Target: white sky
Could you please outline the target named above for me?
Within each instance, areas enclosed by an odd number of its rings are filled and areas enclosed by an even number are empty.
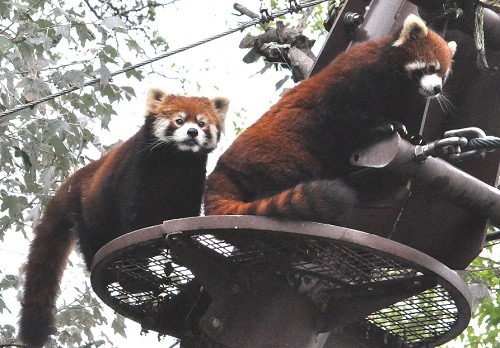
[[[114,78],[118,85],[122,82],[133,85],[137,95],[137,99],[117,105],[118,114],[110,124],[110,133],[103,133],[100,138],[105,145],[126,139],[136,132],[143,122],[146,91],[151,87],[161,87],[173,93],[211,97],[222,96],[229,98],[231,102],[226,122],[227,136],[210,161],[209,169],[213,166],[216,158],[235,136],[232,127],[233,121],[242,122],[236,118],[236,113],[241,112],[246,119],[246,126],[262,115],[278,97],[274,84],[282,79],[289,72],[270,69],[263,75],[258,73],[263,66],[262,62],[247,65],[241,60],[247,51],[238,48],[239,42],[248,30],[241,33],[235,33],[173,56],[151,66],[156,69],[161,69],[166,76],[177,76],[168,70],[172,64],[185,67],[188,82],[183,86],[178,80],[148,75],[140,84],[133,79],[127,81]],[[167,39],[170,49],[176,49],[235,27],[240,22],[248,21],[249,17],[237,17],[232,14],[237,12],[232,8],[234,0],[205,1],[180,0],[158,16],[156,29]],[[8,232],[0,250],[1,274],[16,274],[27,256],[28,242]],[[127,339],[113,335],[111,328],[106,332],[117,347],[136,347],[140,345],[147,347],[169,347],[173,340],[165,339],[158,343],[157,333],[152,332],[145,336],[140,336],[140,326],[127,319]],[[12,313],[0,313],[0,324],[16,324],[19,307],[15,290],[1,292]],[[89,280],[74,269],[73,273],[65,272],[59,304],[64,300],[66,292],[69,299],[74,288]],[[258,13],[260,5],[259,0],[248,0],[243,2],[248,7]],[[71,262],[81,262],[77,254],[72,254]],[[315,46],[316,54],[322,44],[317,42]],[[286,1],[280,1],[283,9]],[[289,81],[286,86],[293,86]]]

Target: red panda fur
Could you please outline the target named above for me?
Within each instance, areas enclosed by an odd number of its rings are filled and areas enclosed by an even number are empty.
[[[103,245],[117,237],[134,230],[161,223],[165,220],[199,215],[206,172],[207,155],[218,143],[229,101],[221,97],[210,100],[206,98],[170,95],[159,89],[152,89],[147,96],[147,111],[144,124],[134,136],[113,148],[101,158],[80,169],[63,183],[47,206],[40,224],[34,230],[35,237],[31,244],[25,271],[25,278],[20,317],[20,338],[29,347],[42,347],[54,329],[56,307],[55,303],[59,292],[59,284],[66,265],[68,256],[77,242],[89,270],[94,255]]]
[[[356,191],[344,183],[353,170],[349,161],[350,155],[373,135],[374,130],[387,128],[388,123],[404,124],[409,121],[413,111],[424,104],[427,97],[431,97],[440,92],[443,81],[449,72],[456,44],[448,43],[426,27],[422,20],[415,16],[411,16],[406,19],[402,30],[397,35],[356,45],[336,58],[323,70],[316,75],[303,81],[289,91],[257,121],[240,135],[220,158],[214,170],[208,177],[204,200],[205,214],[250,214],[316,221],[341,225],[348,219],[352,207],[357,204]]]

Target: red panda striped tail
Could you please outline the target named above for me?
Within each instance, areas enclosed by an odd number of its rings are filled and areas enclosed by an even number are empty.
[[[21,308],[19,326],[19,334],[21,341],[31,348],[42,347],[47,340],[49,335],[54,331],[56,309],[55,304],[59,291],[59,284],[67,262],[68,257],[74,246],[75,234],[70,230],[71,224],[67,215],[65,196],[60,192],[48,205],[41,222],[35,229],[35,237],[31,244],[25,271],[25,280],[23,296],[21,303]]]
[[[353,210],[356,200],[356,193],[341,180],[319,180],[299,184],[274,196],[249,202],[243,202],[238,199],[236,194],[231,196],[225,191],[224,198],[211,195],[205,196],[205,214],[210,215],[257,215],[306,220],[341,225],[348,220]],[[210,190],[215,193],[218,190]]]

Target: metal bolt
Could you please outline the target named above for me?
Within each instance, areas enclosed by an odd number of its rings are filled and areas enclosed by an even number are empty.
[[[348,27],[356,27],[362,24],[364,20],[364,16],[361,15],[355,12],[347,12],[344,16],[344,24]]]
[[[231,291],[236,294],[236,293],[240,292],[238,291],[240,290],[238,285],[236,284],[235,284],[231,287]]]
[[[214,328],[218,328],[220,325],[220,321],[216,318],[211,318],[210,321],[210,325]]]

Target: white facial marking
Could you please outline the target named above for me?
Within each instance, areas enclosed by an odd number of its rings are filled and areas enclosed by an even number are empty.
[[[201,114],[199,115],[197,115],[196,118],[198,122],[204,122],[206,125],[208,122],[206,116],[205,116]]]
[[[423,61],[419,60],[415,60],[405,65],[405,69],[410,72],[416,70],[422,70],[426,68],[426,63]]]
[[[212,124],[209,127],[210,132],[212,137],[210,144],[210,148],[214,149],[216,147],[218,139],[219,133],[218,129],[217,129],[216,125]]]
[[[168,140],[165,134],[167,129],[168,128],[170,124],[170,120],[168,119],[158,118],[154,121],[153,126],[153,134],[160,140],[167,142]]]
[[[430,75],[425,75],[421,78],[419,91],[423,96],[428,97],[434,97],[438,95],[441,91],[442,87],[442,80],[440,76],[436,74],[432,74]]]
[[[187,115],[185,112],[180,112],[167,119],[159,116],[153,123],[153,133],[157,139],[164,143],[175,145],[179,151],[187,151],[198,152],[204,149],[208,152],[212,151],[217,145],[219,132],[216,125],[210,123],[206,116],[201,114],[196,116],[196,122],[190,121],[186,121]],[[207,128],[211,135],[211,139],[207,138]],[[171,135],[166,135],[169,129]],[[179,118],[183,121],[178,123]]]

